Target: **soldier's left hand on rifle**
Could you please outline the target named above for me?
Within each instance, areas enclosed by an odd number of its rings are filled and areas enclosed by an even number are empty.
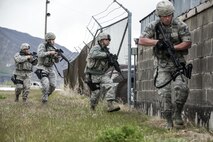
[[[108,53],[107,59],[108,57],[109,65],[112,66],[113,66],[115,62],[115,60],[116,62],[118,58],[116,54],[114,54],[110,53],[109,55]]]
[[[52,56],[58,58],[61,56],[58,54],[59,53],[54,50],[51,51],[48,51],[50,56]]]
[[[173,45],[170,40],[166,39],[162,40],[164,39],[160,39],[160,41],[159,39],[156,45],[157,49],[160,50],[167,50],[167,48],[171,48],[169,49],[173,52],[171,53],[175,53],[175,49]]]

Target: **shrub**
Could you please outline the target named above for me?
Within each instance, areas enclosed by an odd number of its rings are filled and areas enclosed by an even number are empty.
[[[110,128],[99,134],[101,135],[97,138],[97,142],[142,142],[144,141],[144,137],[139,127],[137,126],[132,126],[126,125],[128,126],[124,126],[115,128]]]
[[[0,95],[0,99],[5,99],[7,97]]]

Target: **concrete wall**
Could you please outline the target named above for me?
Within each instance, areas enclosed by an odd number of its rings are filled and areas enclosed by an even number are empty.
[[[193,43],[188,56],[186,56],[187,61],[193,64],[193,68],[192,77],[188,84],[190,89],[190,93],[185,107],[184,116],[189,120],[199,125],[205,126],[207,128],[213,129],[213,92],[213,15],[213,1],[209,0],[193,8],[187,12],[181,15],[180,18],[184,20],[188,25],[190,29]],[[137,92],[136,96],[137,100],[137,107],[143,110],[148,114],[153,115],[159,115],[159,108],[158,101],[159,97],[157,94],[153,84],[153,64],[152,47],[138,47],[138,58],[136,82],[137,86],[136,87]],[[144,28],[144,20],[147,24],[147,17],[141,21],[141,27]],[[152,12],[150,16],[154,16]]]

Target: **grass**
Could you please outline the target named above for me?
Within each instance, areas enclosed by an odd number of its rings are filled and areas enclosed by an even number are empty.
[[[175,131],[168,131],[158,125],[151,123],[151,118],[125,106],[123,106],[121,111],[113,113],[106,113],[106,104],[102,102],[98,105],[97,110],[94,112],[89,109],[89,101],[87,96],[81,96],[70,91],[54,92],[54,94],[50,96],[48,104],[41,104],[41,90],[32,90],[29,96],[29,99],[27,103],[23,103],[21,99],[18,103],[14,102],[14,92],[8,92],[0,91],[0,95],[5,99],[0,99],[0,141],[3,142],[97,142],[107,139],[103,137],[114,137],[119,135],[123,136],[124,128],[125,128],[125,135],[127,135],[126,133],[135,134],[137,138],[138,136],[142,137],[140,142],[189,142],[189,136],[182,135]],[[116,140],[111,142],[117,142]]]

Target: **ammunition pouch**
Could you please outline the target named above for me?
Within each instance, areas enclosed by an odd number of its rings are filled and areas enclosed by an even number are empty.
[[[32,71],[33,67],[31,62],[27,61],[25,62],[16,64],[16,70],[21,71]]]
[[[42,79],[44,77],[48,77],[49,74],[45,72],[41,69],[37,69],[34,73],[37,75],[38,79]]]
[[[53,66],[53,62],[54,64],[52,57],[50,56],[48,56],[44,58],[44,60],[43,65],[47,67],[49,67]]]
[[[85,84],[86,83],[87,84],[91,91],[100,90],[100,83],[93,83],[91,78],[91,74],[86,74]]]

